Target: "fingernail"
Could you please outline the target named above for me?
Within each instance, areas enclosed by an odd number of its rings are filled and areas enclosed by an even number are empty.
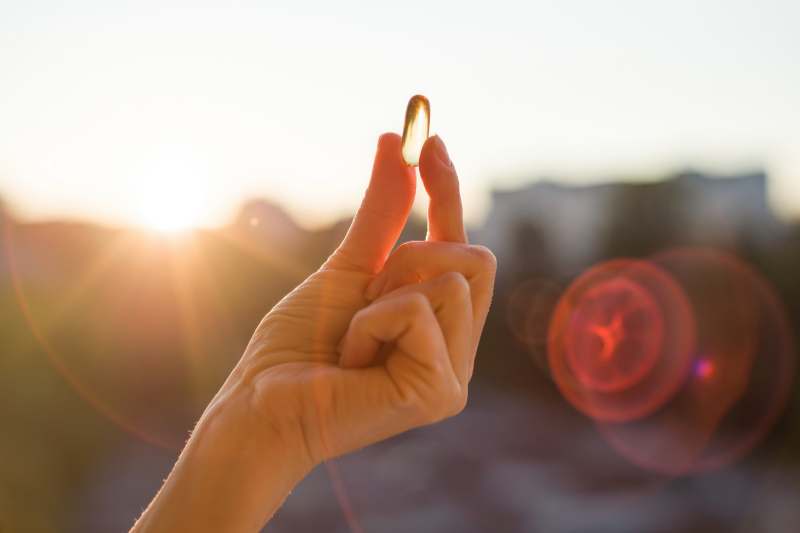
[[[387,271],[383,270],[377,275],[373,279],[367,287],[365,291],[364,295],[367,300],[372,301],[376,299],[380,294],[387,283],[388,277]]]
[[[438,156],[441,162],[447,167],[452,167],[452,161],[450,160],[448,152],[444,142],[438,134],[435,137],[435,149]]]
[[[383,134],[382,133],[379,137],[377,145],[379,147],[383,136],[385,135]]]

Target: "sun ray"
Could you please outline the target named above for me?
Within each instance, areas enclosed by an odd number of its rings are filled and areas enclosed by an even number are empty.
[[[193,237],[190,242],[184,243],[179,247],[172,242],[167,251],[170,269],[170,278],[177,309],[181,343],[183,350],[183,357],[188,369],[192,398],[208,400],[203,396],[209,392],[209,375],[205,349],[208,345],[207,335],[202,325],[202,319],[199,311],[206,302],[200,302],[198,292],[203,291],[198,283],[199,243]],[[212,311],[206,307],[207,312]]]
[[[46,311],[38,321],[39,327],[43,333],[48,333],[56,324],[62,320],[66,313],[71,312],[80,301],[80,300],[103,276],[109,272],[122,261],[129,257],[133,242],[132,235],[124,234],[115,238],[111,245],[90,262],[73,284],[69,290],[59,301]]]
[[[164,449],[175,450],[180,448],[180,444],[167,441],[144,432],[128,419],[120,414],[109,408],[84,385],[63,362],[40,328],[31,311],[27,297],[22,286],[15,257],[14,242],[12,223],[7,216],[3,216],[6,255],[8,264],[10,277],[15,295],[26,323],[37,343],[56,370],[79,395],[101,414],[118,426],[137,438]]]

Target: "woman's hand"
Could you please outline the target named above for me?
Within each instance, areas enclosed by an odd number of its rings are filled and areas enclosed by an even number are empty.
[[[398,137],[387,133],[381,139],[369,189],[346,240],[325,266],[279,304],[260,325],[243,360],[249,370],[242,374],[242,382],[253,383],[257,402],[265,417],[287,435],[301,435],[311,465],[420,425],[431,423],[460,412],[466,402],[467,388],[477,344],[490,303],[494,277],[494,258],[486,249],[467,246],[457,176],[440,138],[429,139],[422,151],[420,170],[431,199],[429,214],[430,241],[403,244],[385,261],[410,212],[416,182],[413,170],[402,161]],[[419,359],[418,354],[405,350],[394,350],[384,364],[357,372],[344,370],[371,363],[376,354],[352,356],[361,364],[350,364],[352,340],[346,343],[341,362],[336,349],[349,327],[351,332],[368,317],[385,316],[387,304],[380,299],[368,308],[366,297],[372,299],[422,280],[431,280],[447,273],[460,273],[460,282],[449,276],[445,285],[437,284],[437,316],[446,336],[457,323],[449,319],[447,329],[442,323],[444,293],[453,301],[467,301],[469,313],[464,318],[469,337],[463,354],[450,352],[449,357],[456,369],[457,388],[445,386],[440,375],[440,394],[422,394],[413,383],[399,376],[392,373],[404,369],[422,376],[417,370],[407,369],[405,364]],[[404,308],[422,314],[420,306]],[[378,267],[383,269],[372,279]]]
[[[343,243],[322,268],[281,301],[260,323],[241,361],[207,409],[163,490],[136,526],[139,531],[172,530],[257,531],[263,526],[297,481],[322,460],[339,455],[421,425],[432,423],[459,412],[464,407],[476,349],[491,299],[495,266],[494,257],[484,248],[467,246],[456,174],[441,140],[433,136],[423,147],[420,164],[421,177],[430,197],[428,242],[403,244],[387,259],[411,209],[415,193],[416,172],[402,161],[399,136],[385,133],[380,139],[368,192]]]

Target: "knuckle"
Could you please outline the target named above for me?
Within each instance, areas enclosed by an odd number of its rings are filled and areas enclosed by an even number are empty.
[[[459,396],[458,400],[455,404],[454,410],[451,415],[452,416],[456,415],[462,412],[466,406],[468,398],[468,393],[466,387],[462,387],[462,392]]]
[[[369,307],[365,307],[365,308],[358,310],[353,316],[350,323],[350,327],[353,328],[359,327],[363,324],[367,317]]]
[[[337,249],[328,259],[323,266],[321,270],[326,270],[330,269],[337,270],[357,270],[360,266],[359,260],[354,255],[347,242],[343,242]]]
[[[420,242],[418,241],[410,241],[402,244],[398,246],[392,254],[392,258],[398,261],[411,261],[418,251]]]
[[[360,332],[366,329],[368,320],[370,315],[372,311],[368,306],[356,312],[353,316],[350,323],[349,330]]]
[[[452,372],[442,372],[434,398],[435,403],[431,407],[430,413],[433,423],[452,416],[460,403],[461,399],[461,389],[459,384]]]
[[[497,263],[496,257],[494,255],[488,248],[478,245],[471,245],[470,249],[473,256],[485,269],[494,272],[496,271]]]
[[[430,424],[442,419],[443,403],[441,396],[434,391],[429,391],[421,390],[415,387],[404,392],[399,403],[405,411],[409,412],[418,423],[425,424]]]
[[[442,395],[442,412],[439,420],[453,416],[462,411],[465,402],[461,387],[455,377],[451,375],[451,379],[448,380],[448,385]]]
[[[410,413],[416,418],[420,418],[420,413],[424,413],[426,410],[426,403],[416,388],[412,386],[398,388],[396,396],[393,401],[395,405],[405,412]]]
[[[462,304],[470,300],[470,284],[461,272],[449,272],[442,275],[440,278],[445,290],[448,294],[448,300],[457,304]]]
[[[410,312],[416,315],[428,312],[431,308],[427,297],[423,294],[419,292],[413,292],[405,295],[406,305]]]
[[[449,369],[445,369],[443,365],[437,365],[433,379],[429,381],[427,387],[413,396],[412,403],[419,419],[424,423],[428,424],[435,423],[451,416],[460,400],[460,392],[458,383]]]
[[[457,289],[459,285],[465,285],[468,287],[467,281],[463,274],[457,271],[451,271],[440,275],[439,278],[446,286],[455,288]]]

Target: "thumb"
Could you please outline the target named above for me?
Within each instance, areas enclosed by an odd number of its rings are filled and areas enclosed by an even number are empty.
[[[330,268],[358,271],[373,275],[381,269],[404,226],[414,200],[416,185],[416,174],[413,167],[409,167],[402,158],[400,135],[387,133],[380,137],[374,162],[371,179],[363,201],[343,242],[325,265]]]

